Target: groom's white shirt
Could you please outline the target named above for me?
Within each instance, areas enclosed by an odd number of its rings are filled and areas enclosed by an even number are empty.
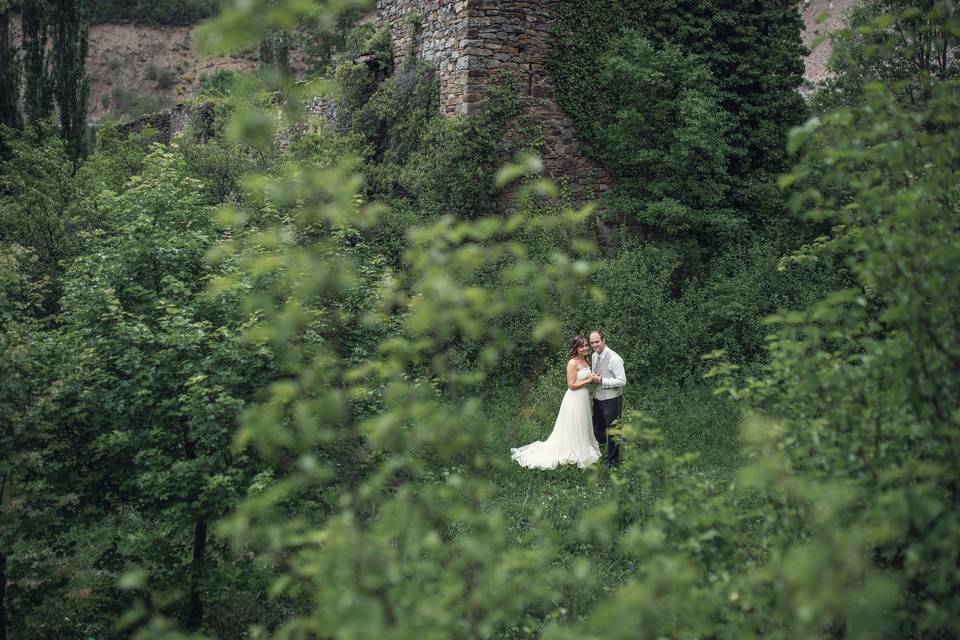
[[[623,360],[618,354],[607,346],[599,355],[596,351],[592,354],[591,367],[592,371],[601,373],[600,388],[606,390],[616,390],[611,393],[598,392],[598,399],[609,399],[620,396],[626,384],[626,378]]]

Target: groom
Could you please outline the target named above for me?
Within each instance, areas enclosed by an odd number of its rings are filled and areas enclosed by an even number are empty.
[[[589,342],[593,351],[591,365],[593,382],[599,385],[596,389],[593,402],[593,421],[594,435],[599,443],[605,443],[606,455],[606,465],[618,466],[620,457],[619,444],[615,438],[608,433],[615,420],[620,420],[622,413],[623,389],[626,383],[623,359],[611,349],[606,347],[604,335],[601,330],[594,330],[589,335]]]

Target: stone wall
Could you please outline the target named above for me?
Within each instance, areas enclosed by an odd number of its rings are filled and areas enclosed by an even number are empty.
[[[148,128],[156,129],[158,135],[158,141],[167,144],[178,134],[186,130],[190,123],[194,108],[186,104],[178,104],[173,107],[159,112],[148,114],[120,126],[120,130],[126,132],[141,132]],[[203,104],[199,108],[204,108]]]
[[[414,0],[377,0],[378,19],[391,23],[391,43],[397,63],[409,53],[433,63],[438,72],[441,92],[441,111],[446,114],[468,114],[482,108],[484,87],[501,73],[507,72],[517,79],[525,104],[524,119],[543,130],[543,144],[540,152],[547,175],[568,188],[573,202],[579,203],[602,194],[611,184],[610,176],[584,156],[573,121],[560,111],[547,64],[554,41],[553,31],[557,0],[432,0],[418,2]]]
[[[469,57],[466,48],[468,17],[468,0],[430,0],[423,2],[412,0],[378,0],[377,5],[378,20],[391,23],[391,40],[395,61],[398,65],[409,52],[433,64],[437,70],[440,83],[441,111],[445,113],[459,112],[468,87]]]

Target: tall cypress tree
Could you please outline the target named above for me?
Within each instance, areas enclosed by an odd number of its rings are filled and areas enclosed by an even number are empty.
[[[50,116],[53,110],[52,91],[48,57],[46,49],[49,36],[49,26],[47,5],[45,0],[24,0],[21,4],[22,30],[22,48],[24,52],[25,75],[24,108],[26,119],[30,122],[36,122]]]
[[[9,4],[0,0],[0,123],[9,127],[18,128],[20,124],[19,101],[19,84],[20,80],[19,67],[19,62],[16,49],[12,46],[11,40]]]
[[[84,68],[88,50],[88,13],[86,0],[49,0],[53,24],[53,81],[54,95],[60,112],[61,134],[70,157],[76,162],[85,153],[86,119],[90,79]]]

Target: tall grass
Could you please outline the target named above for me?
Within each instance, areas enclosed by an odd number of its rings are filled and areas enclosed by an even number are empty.
[[[510,448],[545,438],[551,431],[564,390],[562,375],[548,375],[528,388],[502,389],[486,401],[491,430],[480,454],[491,459],[492,491],[486,504],[477,507],[501,512],[518,545],[543,544],[542,540],[553,540],[556,562],[566,575],[575,576],[554,593],[545,593],[544,610],[530,613],[529,625],[521,624],[511,630],[511,637],[537,637],[544,621],[576,619],[586,614],[592,605],[607,596],[632,575],[636,569],[609,545],[593,545],[583,529],[594,515],[590,512],[615,499],[614,481],[602,464],[585,471],[569,465],[548,471],[521,468],[510,459]],[[725,400],[713,395],[711,387],[704,385],[685,389],[629,388],[624,408],[641,410],[664,433],[666,445],[678,453],[696,453],[695,470],[719,480],[730,478],[739,464],[738,414]],[[627,448],[622,455],[631,455]]]

